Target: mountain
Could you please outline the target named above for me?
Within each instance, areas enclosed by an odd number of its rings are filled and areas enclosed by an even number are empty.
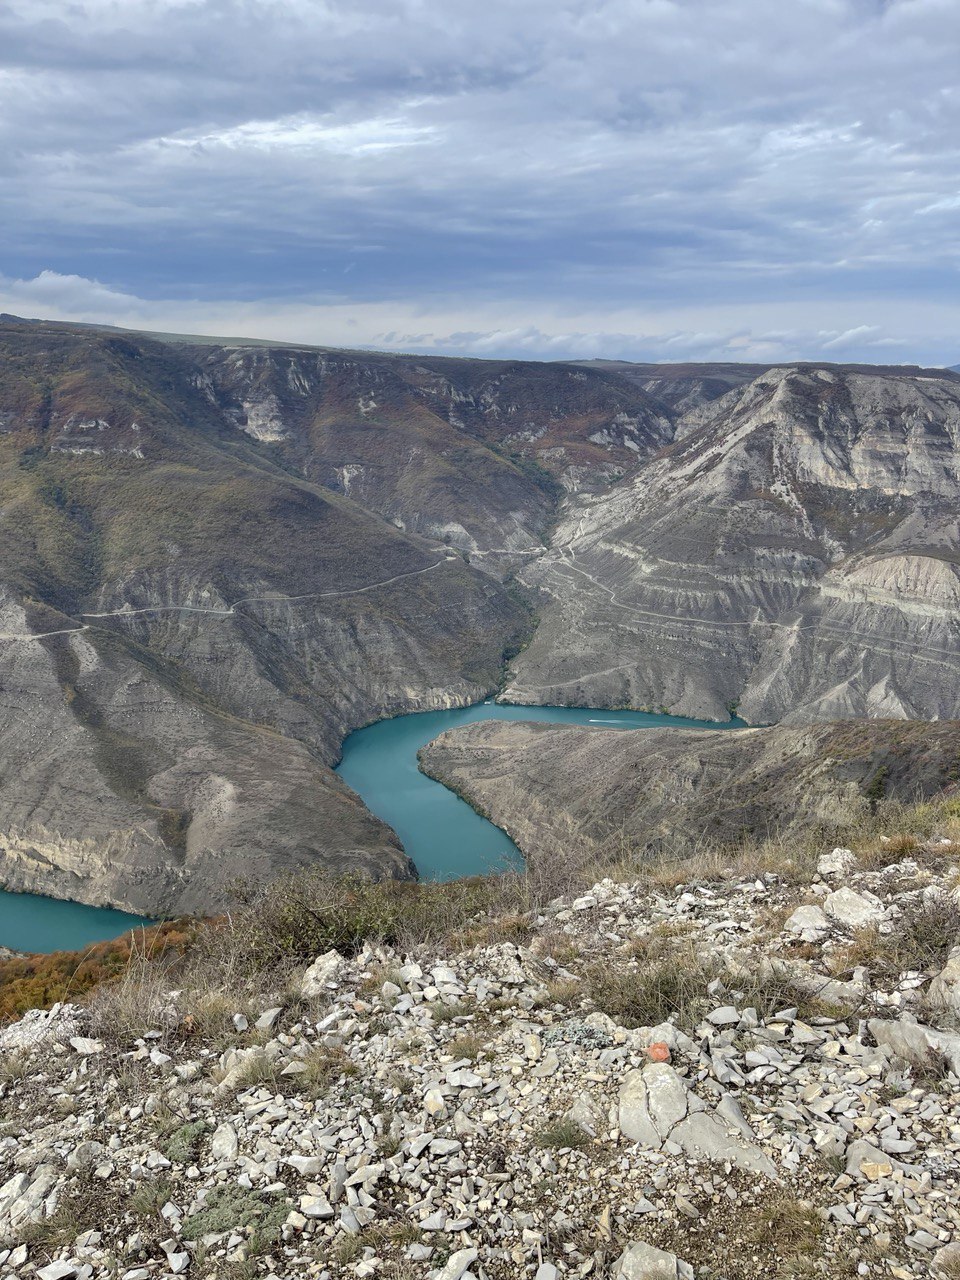
[[[330,771],[346,732],[388,714],[471,702],[497,688],[504,652],[516,648],[530,627],[528,609],[501,577],[515,551],[539,546],[562,486],[544,465],[514,448],[524,431],[542,443],[548,466],[619,474],[659,448],[670,426],[643,391],[604,374],[544,365],[425,362],[312,351],[166,343],[114,332],[8,320],[0,326],[0,834],[5,885],[155,913],[216,908],[237,876],[261,880],[305,861],[407,877],[412,869],[395,838]]]
[[[538,594],[540,623],[505,692],[511,700],[602,706],[650,706],[717,720],[734,710],[753,723],[850,717],[957,718],[960,714],[960,544],[960,377],[943,371],[914,372],[777,367],[678,419],[675,440],[632,478],[605,493],[572,496],[547,554],[523,568],[520,580]]]
[[[859,716],[957,716],[957,442],[960,378],[941,370],[482,361],[163,336],[6,318],[0,321],[0,842],[5,885],[158,914],[223,906],[237,877],[262,880],[308,862],[408,878],[414,871],[395,837],[331,771],[351,729],[395,713],[465,704],[498,690],[512,659],[506,696],[518,701],[664,706],[674,711],[724,719],[734,705],[751,722]]]
[[[756,728],[730,731],[658,728],[639,732],[527,722],[486,721],[446,732],[420,751],[421,766],[503,827],[535,865],[563,853],[571,863],[615,858],[615,849],[689,855],[693,849],[734,844],[746,835],[822,836],[826,842],[854,827],[880,799],[909,803],[935,795],[960,783],[960,726],[955,722],[934,725],[885,721]]]

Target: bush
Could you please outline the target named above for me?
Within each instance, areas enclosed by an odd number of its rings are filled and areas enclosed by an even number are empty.
[[[185,1123],[169,1135],[163,1149],[164,1156],[174,1163],[186,1163],[194,1158],[199,1146],[200,1139],[209,1127],[205,1121],[199,1120]]]
[[[12,1019],[33,1008],[46,1008],[58,1001],[76,1000],[105,983],[115,982],[125,975],[132,961],[146,956],[151,959],[182,954],[191,946],[197,933],[197,923],[178,920],[131,932],[119,938],[90,946],[80,951],[33,955],[6,960],[0,963],[0,1023]]]
[[[276,1239],[288,1213],[289,1202],[276,1196],[270,1197],[246,1190],[235,1184],[217,1185],[207,1196],[202,1209],[186,1218],[183,1223],[181,1235],[184,1241],[193,1242],[209,1234],[218,1234],[253,1227],[255,1239],[265,1241]]]
[[[935,972],[942,968],[950,951],[960,940],[960,920],[956,905],[948,896],[942,896],[914,901],[905,908],[889,934],[882,934],[875,925],[859,930],[851,943],[843,952],[843,961],[848,967],[865,966],[876,979],[895,979],[904,971]]]
[[[224,941],[234,953],[239,948],[251,967],[263,969],[291,959],[305,960],[332,949],[351,956],[367,941],[403,947],[422,942],[438,942],[490,911],[503,909],[520,894],[518,876],[480,877],[440,884],[391,881],[372,881],[360,875],[336,875],[320,870],[307,870],[245,894],[241,907],[203,939],[204,948],[214,951]]]

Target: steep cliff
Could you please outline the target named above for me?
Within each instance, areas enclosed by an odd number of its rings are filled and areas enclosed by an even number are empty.
[[[210,346],[182,348],[199,367],[197,382],[212,405],[240,430],[269,446],[269,453],[309,479],[343,493],[398,526],[469,552],[474,563],[495,573],[511,567],[519,554],[540,552],[561,484],[571,488],[603,484],[630,472],[673,436],[668,414],[640,388],[615,375],[550,364],[399,357],[370,353]]]
[[[539,592],[541,622],[532,644],[522,657],[505,696],[516,701],[665,707],[679,713],[722,720],[733,706],[752,723],[861,716],[950,717],[960,716],[960,452],[960,380],[947,372],[916,374],[777,368],[679,419],[674,442],[632,479],[604,494],[571,497],[549,553],[523,570],[522,581]]]
[[[395,839],[330,772],[340,741],[351,728],[390,713],[473,701],[497,684],[504,645],[515,645],[529,620],[517,598],[448,548],[404,532],[348,498],[292,473],[209,402],[192,361],[167,346],[111,336],[9,326],[0,376],[0,659],[3,663],[0,822],[3,883],[151,912],[218,906],[238,873],[267,877],[293,862],[318,858],[338,866],[359,864],[382,874],[411,874]]]

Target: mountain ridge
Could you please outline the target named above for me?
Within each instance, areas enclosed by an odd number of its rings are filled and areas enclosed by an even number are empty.
[[[747,719],[950,715],[957,662],[956,427],[960,377],[940,371],[769,368],[746,382],[742,366],[630,366],[630,375],[570,363],[500,361],[156,341],[116,331],[0,320],[0,662],[1,666],[0,841],[7,884],[150,912],[217,908],[226,901],[226,871],[259,879],[311,862],[409,877],[413,870],[394,837],[331,772],[346,732],[385,715],[465,704],[504,689],[508,700],[651,706],[722,720],[738,705]],[[846,643],[827,648],[838,627]]]

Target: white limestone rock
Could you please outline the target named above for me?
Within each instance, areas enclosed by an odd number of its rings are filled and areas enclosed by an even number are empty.
[[[820,941],[829,933],[831,926],[829,918],[818,905],[804,905],[797,908],[786,921],[784,928],[786,932],[799,937],[802,941],[811,943]]]
[[[829,852],[822,855],[818,861],[817,871],[820,876],[826,878],[840,877],[848,874],[856,866],[856,858],[851,849],[838,847]]]
[[[674,1254],[661,1250],[642,1241],[638,1241],[629,1245],[614,1264],[613,1273],[614,1280],[694,1280],[694,1270],[689,1264],[681,1260]]]
[[[330,994],[331,988],[344,966],[344,959],[337,951],[331,950],[317,958],[306,970],[301,981],[301,994],[308,999]]]
[[[948,1014],[955,1018],[960,1018],[960,944],[951,950],[944,967],[931,983],[928,990],[926,1004],[931,1011]]]
[[[885,919],[885,911],[879,898],[869,892],[859,893],[848,887],[843,887],[828,894],[824,901],[824,912],[843,927],[853,930],[880,923]]]
[[[929,1068],[937,1055],[942,1055],[955,1075],[960,1076],[960,1034],[949,1033],[919,1023],[910,1014],[904,1014],[899,1020],[869,1019],[868,1029],[880,1046],[886,1049],[891,1057],[907,1065],[924,1069]]]
[[[745,1140],[738,1128],[710,1113],[701,1099],[691,1091],[673,1068],[665,1063],[652,1063],[641,1070],[629,1072],[622,1082],[619,1107],[619,1123],[622,1133],[629,1139],[659,1151],[668,1143],[678,1144],[689,1157],[729,1162],[744,1170],[777,1179],[777,1171],[772,1161],[758,1146]]]

